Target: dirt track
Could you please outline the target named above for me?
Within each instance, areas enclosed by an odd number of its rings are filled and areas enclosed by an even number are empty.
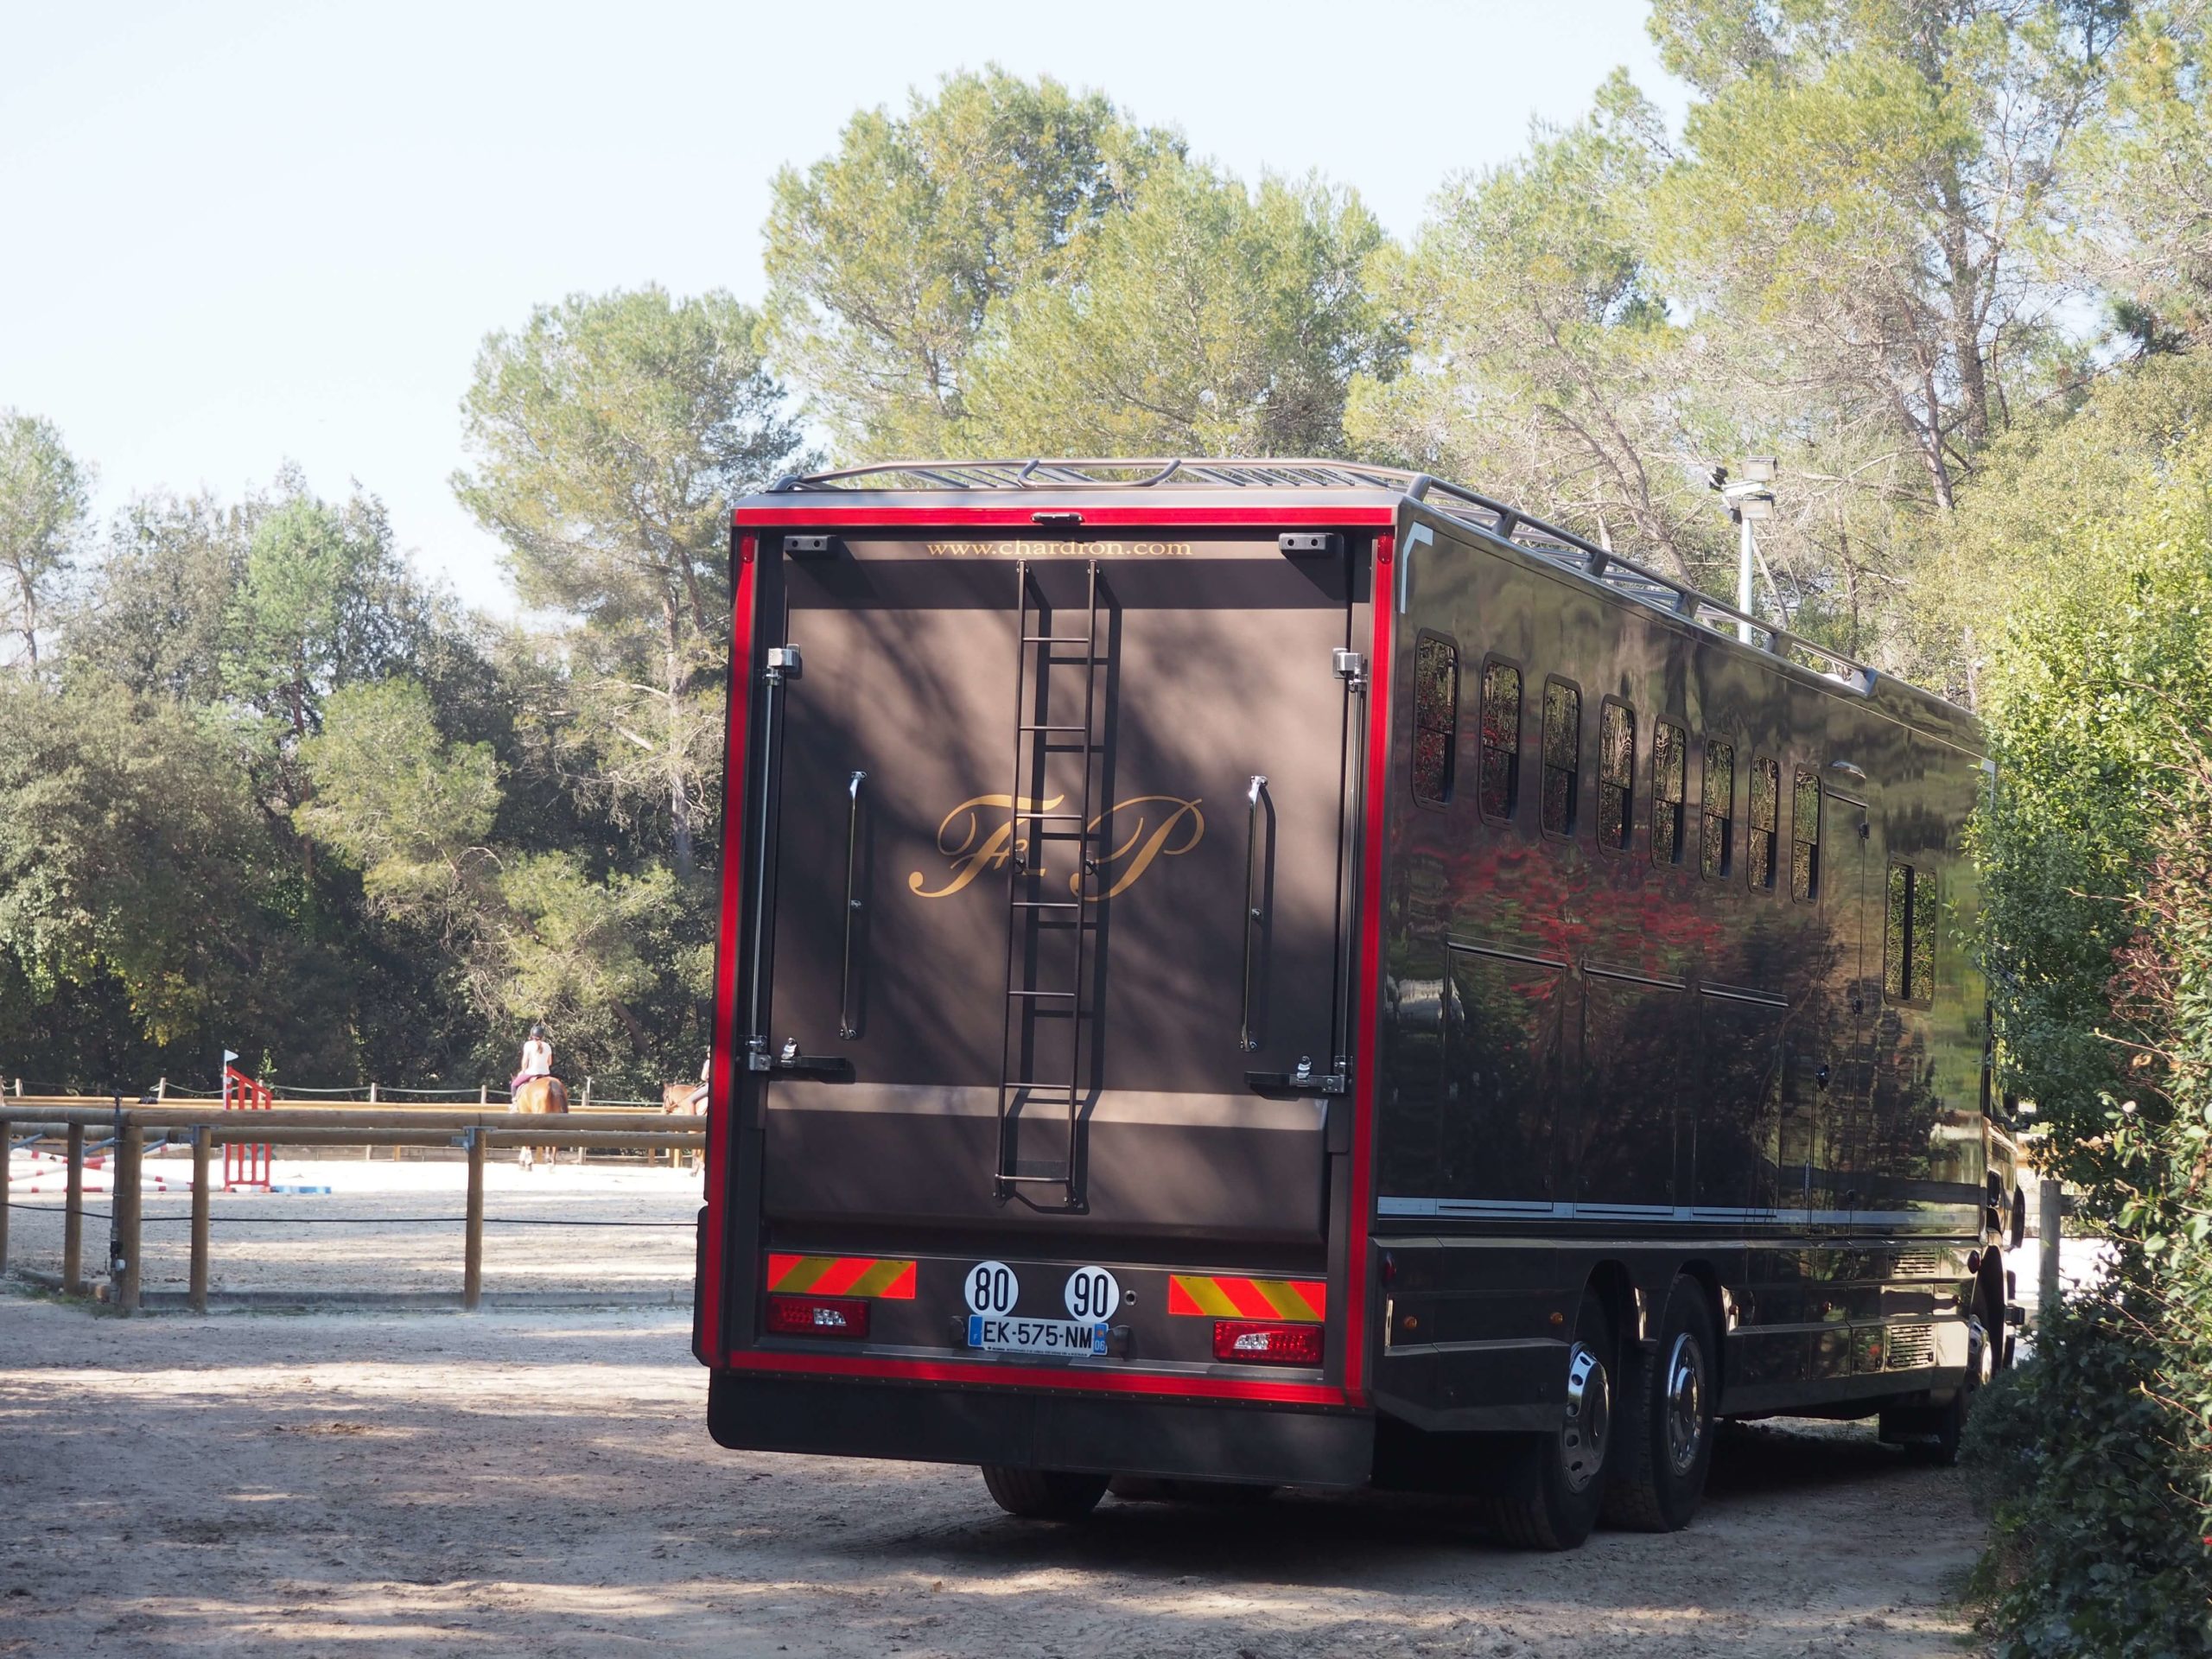
[[[1604,1533],[1569,1557],[1511,1554],[1475,1541],[1452,1507],[1406,1499],[1284,1499],[1233,1511],[1109,1502],[1087,1527],[1042,1529],[1001,1516],[970,1470],[723,1454],[703,1436],[703,1375],[689,1358],[686,1321],[661,1313],[158,1318],[124,1320],[0,1293],[0,1654],[130,1656],[180,1652],[370,1656],[525,1652],[538,1659],[641,1654],[1249,1656],[1955,1656],[1963,1624],[1948,1605],[1979,1536],[1959,1475],[1905,1467],[1859,1429],[1802,1425],[1741,1431],[1723,1446],[1707,1509],[1692,1532],[1668,1538]]]

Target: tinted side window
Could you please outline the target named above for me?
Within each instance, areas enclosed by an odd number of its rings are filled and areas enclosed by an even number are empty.
[[[1725,879],[1732,874],[1734,853],[1732,814],[1734,766],[1732,745],[1710,741],[1707,742],[1702,809],[1703,820],[1701,860],[1702,874],[1710,879]]]
[[[1597,836],[1599,846],[1617,850],[1625,850],[1630,844],[1633,823],[1633,766],[1635,743],[1635,716],[1628,706],[1609,699],[1602,705],[1599,747]]]
[[[1484,669],[1480,715],[1481,740],[1480,810],[1485,817],[1510,819],[1517,805],[1518,769],[1522,705],[1522,677],[1518,668],[1493,660]]]
[[[1451,799],[1459,694],[1457,644],[1442,636],[1424,633],[1416,643],[1413,792],[1416,803],[1441,807]]]
[[[1655,724],[1652,772],[1652,858],[1654,864],[1677,865],[1682,861],[1686,812],[1688,738],[1682,728],[1662,720]]]
[[[1887,880],[1884,955],[1884,995],[1891,1002],[1904,1002],[1909,999],[1909,982],[1907,969],[1910,945],[1910,897],[1913,872],[1911,866],[1893,862],[1889,868]]]
[[[1935,977],[1934,963],[1938,922],[1937,883],[1933,872],[1904,862],[1891,863],[1888,874],[1884,958],[1884,995],[1891,1002],[1926,1005],[1932,998]]]
[[[1541,828],[1548,834],[1571,836],[1577,828],[1580,698],[1579,690],[1555,680],[1546,684],[1543,722]]]
[[[1932,999],[1936,982],[1935,959],[1938,930],[1938,880],[1933,870],[1915,868],[1912,876],[1910,955],[1908,963],[1909,991],[1913,1000],[1925,1003]]]
[[[1817,772],[1801,766],[1795,771],[1792,821],[1792,897],[1809,902],[1817,897],[1820,877],[1819,856],[1822,793]]]
[[[1779,778],[1777,763],[1768,757],[1757,757],[1751,774],[1748,855],[1750,886],[1756,890],[1772,891],[1777,883]]]

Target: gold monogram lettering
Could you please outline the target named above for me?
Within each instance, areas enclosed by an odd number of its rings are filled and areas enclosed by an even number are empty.
[[[985,869],[1003,870],[1013,857],[1027,855],[1031,837],[1015,833],[1022,816],[1060,810],[1064,795],[1040,800],[998,793],[976,796],[960,803],[941,821],[936,837],[938,851],[951,861],[944,885],[933,888],[923,870],[910,872],[907,886],[915,895],[926,899],[947,898],[967,889]],[[1103,893],[1083,894],[1085,871],[1079,869],[1068,878],[1068,890],[1093,902],[1124,893],[1160,858],[1179,858],[1197,848],[1205,833],[1201,799],[1150,794],[1122,800],[1092,819],[1088,828],[1094,837],[1112,821],[1117,834],[1128,814],[1135,817],[1117,846],[1098,856],[1097,875],[1112,880]],[[1047,874],[1039,862],[1029,873],[1042,878]],[[994,813],[1007,814],[1002,822],[988,822]]]
[[[1204,836],[1205,823],[1198,800],[1162,796],[1145,796],[1119,803],[1090,825],[1094,834],[1109,817],[1153,805],[1163,815],[1155,826],[1151,824],[1151,815],[1139,810],[1135,823],[1122,844],[1103,857],[1101,874],[1121,870],[1103,897],[1115,897],[1133,885],[1160,856],[1179,857],[1193,849]],[[1169,837],[1187,821],[1186,831],[1179,845],[1168,847]],[[1071,880],[1071,891],[1079,891],[1080,875]]]
[[[932,899],[951,896],[966,888],[983,868],[1003,869],[1016,848],[1026,854],[1029,838],[1015,836],[1014,812],[1049,812],[1058,810],[1064,797],[1053,797],[1042,802],[1025,797],[1017,806],[1012,796],[1002,793],[974,797],[957,805],[941,823],[937,836],[938,849],[952,861],[950,876],[945,887],[931,891],[926,886],[928,878],[919,870],[909,873],[909,887],[919,897]],[[988,808],[1008,812],[1008,820],[983,836],[983,812]],[[958,842],[950,844],[948,837],[965,820]]]

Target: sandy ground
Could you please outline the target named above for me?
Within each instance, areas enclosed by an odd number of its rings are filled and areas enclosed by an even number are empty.
[[[1570,1556],[1515,1554],[1482,1542],[1452,1504],[1391,1497],[1284,1497],[1230,1510],[1110,1500],[1087,1525],[1046,1528],[1001,1516],[971,1470],[723,1453],[703,1433],[704,1375],[689,1357],[686,1319],[650,1308],[579,1313],[112,1316],[0,1292],[0,1655],[529,1655],[542,1659],[638,1654],[1207,1656],[1209,1659],[1291,1659],[1291,1656],[1955,1656],[1965,1626],[1950,1602],[1981,1537],[1960,1474],[1909,1466],[1857,1427],[1774,1424],[1732,1432],[1721,1447],[1706,1510],[1690,1532],[1667,1537],[1603,1532]]]
[[[342,1157],[276,1160],[270,1173],[276,1185],[330,1186],[330,1194],[211,1192],[210,1279],[212,1291],[460,1293],[467,1167],[457,1159],[393,1160],[384,1147],[372,1162],[351,1151]],[[612,1162],[524,1170],[497,1157],[486,1168],[486,1292],[582,1290],[635,1297],[658,1293],[688,1304],[694,1270],[694,1221],[702,1199],[700,1176],[688,1169]],[[189,1157],[147,1159],[142,1288],[153,1292],[184,1290],[188,1277]],[[20,1195],[10,1208],[10,1263],[59,1274],[64,1231],[60,1178],[40,1178],[56,1190]],[[104,1280],[108,1255],[110,1198],[105,1191],[87,1194],[83,1261],[88,1279]],[[154,1176],[176,1183],[181,1191],[155,1192]],[[551,1221],[590,1223],[585,1226],[544,1226]]]

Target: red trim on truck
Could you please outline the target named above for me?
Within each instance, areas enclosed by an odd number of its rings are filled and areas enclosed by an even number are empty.
[[[728,1353],[725,1364],[734,1370],[958,1384],[1081,1390],[1097,1393],[1232,1400],[1262,1403],[1343,1407],[1350,1403],[1342,1389],[1323,1384],[1262,1382],[1207,1376],[1182,1376],[1099,1370],[793,1353],[751,1350]]]
[[[1364,823],[1361,882],[1357,1020],[1350,1233],[1347,1253],[1344,1387],[1354,1403],[1366,1404],[1365,1363],[1368,1351],[1369,1243],[1372,1188],[1371,1164],[1381,978],[1383,836],[1389,761],[1392,627],[1395,582],[1394,536],[1377,537],[1370,590],[1374,621],[1369,674],[1370,700],[1365,798],[1359,809]]]
[[[715,1027],[711,1050],[705,1184],[708,1243],[702,1269],[702,1357],[710,1363],[727,1349],[721,1322],[725,1220],[723,1208],[734,1119],[733,1045],[737,973],[739,903],[742,885],[742,828],[748,793],[747,787],[756,537],[741,536],[734,574],[733,630],[726,747],[721,880],[715,974]]]
[[[1061,526],[1039,526],[1031,517],[1036,512],[1081,513],[1081,530],[1099,526],[1190,525],[1193,526],[1386,525],[1395,524],[1395,509],[1389,507],[1078,506],[1059,504],[1049,508],[874,506],[825,502],[822,494],[798,496],[790,505],[741,507],[733,512],[735,525],[805,524],[874,526],[950,525],[954,526],[992,525],[1059,531]]]

